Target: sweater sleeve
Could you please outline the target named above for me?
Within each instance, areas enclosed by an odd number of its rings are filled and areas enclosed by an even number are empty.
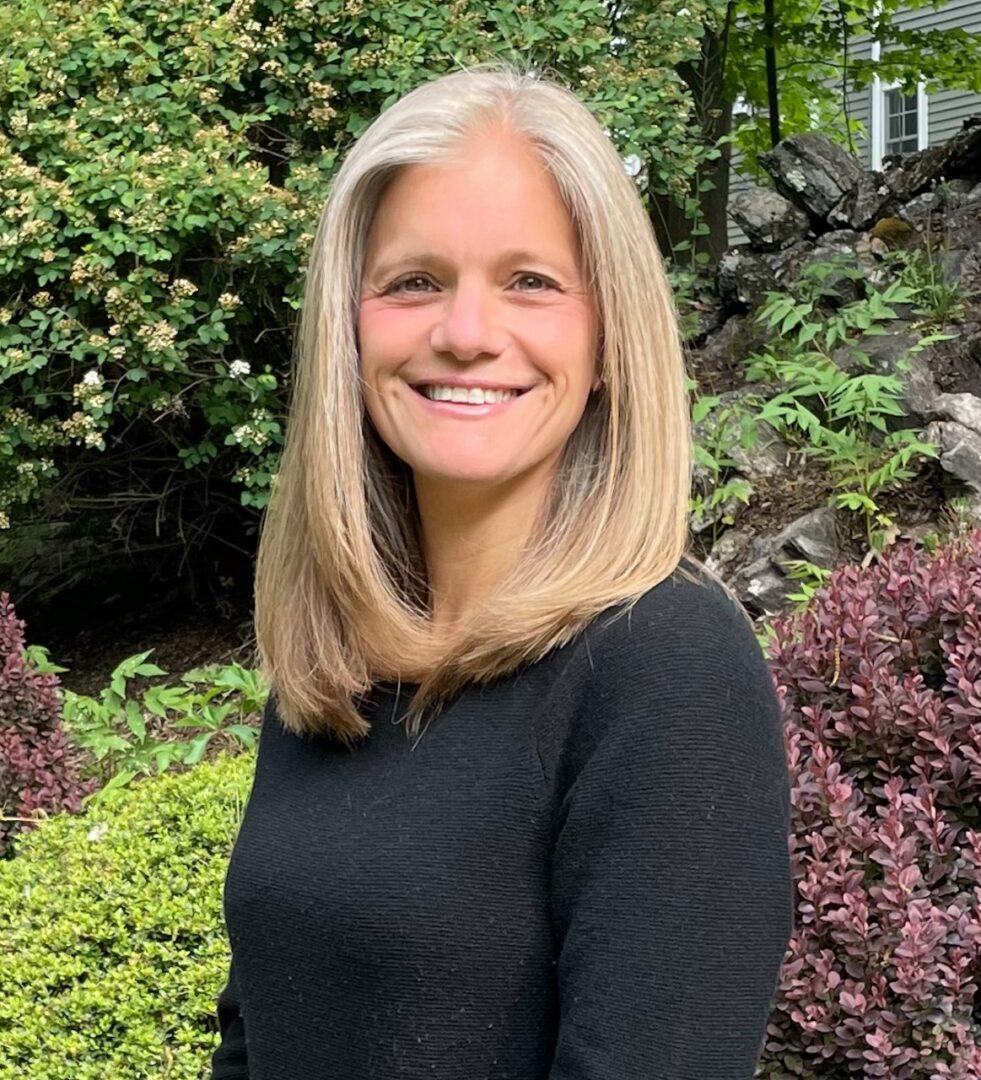
[[[643,604],[610,625],[592,651],[593,668],[582,708],[585,749],[558,811],[551,875],[560,1020],[551,1080],[751,1080],[759,1057],[781,963],[793,929],[793,897],[789,855],[789,783],[778,698],[756,636],[733,601],[720,591],[665,585],[664,603]]]
[[[226,984],[217,996],[217,1010],[221,1039],[220,1044],[213,1054],[211,1080],[249,1080],[249,1074],[245,1036],[244,1017],[242,1013],[233,955]]]

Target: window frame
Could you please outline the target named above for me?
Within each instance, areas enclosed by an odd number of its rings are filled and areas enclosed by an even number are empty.
[[[900,83],[896,81],[886,82],[874,76],[871,89],[871,129],[870,134],[871,168],[875,170],[881,170],[883,159],[886,155],[887,135],[887,92],[899,88]],[[921,151],[929,146],[929,110],[925,84],[922,80],[917,83],[916,93],[917,101],[917,150]]]

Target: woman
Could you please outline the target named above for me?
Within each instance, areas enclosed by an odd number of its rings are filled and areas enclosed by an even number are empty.
[[[217,1002],[222,1041],[213,1058],[213,1080],[547,1080],[750,1080],[792,925],[788,780],[776,693],[750,623],[730,593],[685,557],[691,452],[683,357],[668,284],[642,205],[612,144],[581,102],[554,82],[501,65],[482,65],[421,85],[380,115],[352,149],[335,179],[310,262],[287,444],[261,542],[257,572],[257,640],[273,690],[265,711],[254,783],[229,865],[224,900],[233,963]]]

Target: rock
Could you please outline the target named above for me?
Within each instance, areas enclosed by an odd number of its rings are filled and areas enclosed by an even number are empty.
[[[959,282],[972,273],[976,272],[976,261],[977,249],[967,248],[944,248],[934,254],[939,273],[940,279],[954,283]]]
[[[703,513],[691,512],[689,519],[689,526],[693,533],[700,533],[728,517],[731,521],[735,519],[739,512],[747,503],[734,494],[714,506],[706,509]],[[752,484],[747,481],[744,484],[747,501],[752,495],[754,490]],[[693,478],[697,485],[699,478],[699,473],[706,475],[704,470],[695,468]]]
[[[940,193],[935,191],[927,191],[906,202],[899,211],[902,218],[915,228],[918,232],[922,232],[932,225],[937,216],[945,210],[944,201]]]
[[[972,488],[976,492],[981,494],[981,434],[957,422],[934,421],[927,426],[924,436],[925,440],[937,444],[941,449],[940,464],[943,469]]]
[[[776,613],[790,606],[786,596],[792,591],[792,581],[775,567],[769,557],[765,556],[738,570],[729,584],[733,591],[750,613],[755,615]]]
[[[759,155],[760,162],[773,179],[777,190],[810,216],[812,221],[823,226],[829,212],[841,202],[845,196],[857,192],[864,171],[855,158],[821,133],[807,132],[783,139],[770,152]]]
[[[911,330],[908,321],[899,319],[880,326],[883,332],[878,334],[864,334],[850,343],[837,347],[831,358],[843,371],[853,375],[865,372],[899,377],[903,385],[901,405],[905,413],[904,417],[889,416],[885,418],[887,430],[892,431],[922,425],[936,416],[935,405],[939,390],[933,375],[930,346],[911,355],[910,351],[920,339],[920,335]],[[904,369],[900,365],[905,357],[909,365]],[[863,354],[867,359],[867,364],[862,361]]]
[[[795,520],[773,537],[760,537],[751,543],[749,551],[750,563],[734,575],[732,587],[744,604],[758,612],[775,612],[787,606],[786,594],[796,590],[796,582],[787,576],[789,559],[803,559],[827,569],[834,567],[840,559],[841,551],[837,530],[837,518],[833,508],[825,506],[816,509]]]
[[[830,225],[845,227],[857,230],[866,229],[874,223],[892,198],[892,192],[885,183],[881,173],[864,171],[860,175],[853,189],[844,193],[838,203],[828,211],[827,220]]]
[[[937,239],[944,235],[959,247],[973,247],[981,244],[981,202],[975,201],[960,206],[948,213],[942,222],[938,223],[937,232]]]
[[[765,328],[755,319],[749,315],[737,314],[729,317],[716,332],[707,336],[701,346],[691,351],[699,366],[708,368],[715,372],[733,372],[743,374],[747,357],[763,347],[767,338]]]
[[[953,421],[981,435],[981,398],[969,393],[942,393],[936,396],[934,411],[939,419]]]
[[[718,265],[716,277],[717,290],[728,311],[756,307],[764,301],[768,291],[777,290],[794,277],[805,248],[804,244],[796,244],[786,249],[771,253],[756,253],[743,246],[731,249],[722,256]]]
[[[901,404],[906,414],[904,418],[886,417],[886,426],[889,431],[898,430],[902,427],[921,426],[934,417],[937,399],[939,395],[931,361],[931,350],[928,348],[908,356],[909,365],[907,370],[897,370],[904,383],[904,389]],[[889,425],[892,420],[894,426]]]
[[[772,543],[773,557],[779,560],[802,558],[824,568],[831,568],[837,563],[840,553],[840,547],[837,531],[837,517],[834,508],[823,506],[815,509],[792,522],[775,537]]]
[[[737,411],[740,404],[750,413],[756,413],[762,404],[761,384],[750,385],[719,394],[719,405],[693,427],[694,438],[700,445],[711,447],[721,442],[726,456],[734,462],[736,470],[750,479],[770,477],[784,470],[789,449],[769,423],[754,418],[750,425],[756,437],[756,443],[746,450],[738,443],[741,427]],[[696,466],[694,475],[707,478],[707,471]],[[724,424],[726,429],[722,432],[718,429]],[[770,387],[771,392],[776,392],[777,387]]]
[[[807,232],[809,223],[807,215],[774,190],[756,186],[752,186],[733,197],[729,204],[729,212],[749,239],[751,247],[757,250],[777,250],[788,246]]]
[[[800,271],[817,263],[830,262],[838,264],[823,280],[824,291],[832,295],[835,306],[840,306],[862,298],[865,293],[863,280],[875,285],[882,280],[884,272],[871,249],[870,242],[866,235],[849,230],[835,230],[822,235],[812,248],[801,258]],[[849,271],[852,267],[858,269],[863,277],[857,280]]]
[[[746,450],[740,445],[734,446],[729,453],[739,472],[751,480],[770,477],[785,471],[788,467],[787,460],[790,448],[780,437],[775,429],[765,421],[759,421],[757,427],[757,443]]]
[[[728,529],[713,545],[709,554],[705,559],[705,563],[709,570],[724,579],[728,577],[732,567],[741,560],[751,545],[753,538],[753,532],[747,527],[734,526]]]
[[[981,178],[981,117],[971,117],[965,120],[961,131],[948,141],[904,158],[901,166],[887,171],[884,178],[898,200],[903,203],[926,191],[942,177],[946,180],[964,179],[976,184]]]

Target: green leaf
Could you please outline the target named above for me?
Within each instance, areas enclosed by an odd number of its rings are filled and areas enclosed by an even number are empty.
[[[184,756],[184,763],[188,765],[193,765],[198,763],[202,759],[208,744],[214,733],[209,731],[201,734],[190,743],[190,750]]]
[[[146,736],[146,725],[138,704],[134,701],[130,700],[126,702],[125,715],[126,723],[131,732],[135,735],[142,741]]]
[[[134,674],[142,676],[154,676],[167,674],[167,672],[154,664],[142,664],[134,669]]]

